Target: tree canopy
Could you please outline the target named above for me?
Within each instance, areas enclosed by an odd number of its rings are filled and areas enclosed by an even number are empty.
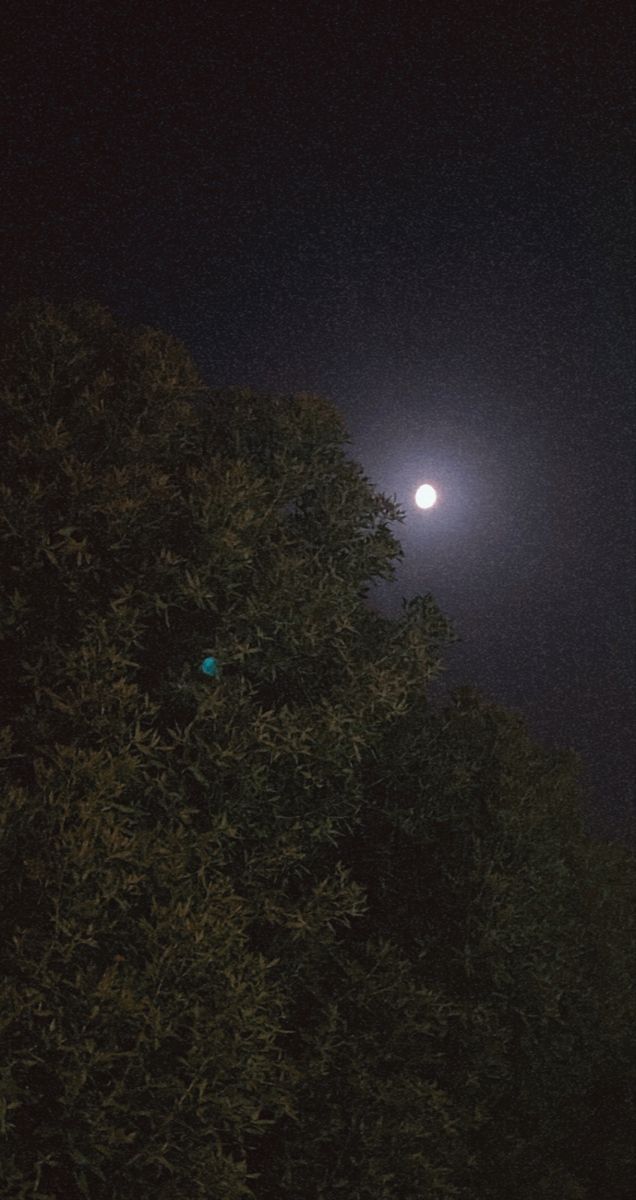
[[[35,300],[10,312],[0,332],[2,442],[0,574],[2,580],[0,704],[3,1066],[0,1165],[9,1198],[119,1200],[152,1191],[160,1200],[297,1200],[346,1195],[355,1200],[627,1196],[634,1108],[633,854],[592,842],[583,830],[576,759],[533,745],[521,720],[464,688],[433,706],[429,686],[443,669],[443,649],[456,635],[429,594],[405,601],[399,621],[381,617],[367,601],[371,581],[392,578],[402,550],[390,527],[404,518],[395,500],[378,493],[346,452],[347,432],[335,407],[315,395],[274,396],[206,387],[182,345],[155,329],[126,329],[98,305],[55,306]]]

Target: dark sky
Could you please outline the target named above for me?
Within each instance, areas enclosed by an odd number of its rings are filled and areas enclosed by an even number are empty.
[[[631,3],[403,3],[107,4],[84,2],[11,6],[2,28],[0,213],[3,239],[0,309],[30,294],[62,302],[82,296],[98,300],[127,322],[157,325],[184,341],[209,384],[323,393],[344,412],[355,456],[377,489],[396,496],[407,517],[395,530],[406,552],[395,584],[377,587],[372,602],[397,616],[402,596],[431,591],[463,640],[448,653],[447,682],[468,682],[523,715],[541,740],[574,747],[585,757],[596,832],[617,837],[634,805],[635,658],[633,261],[634,201],[630,132],[633,128]],[[427,513],[414,507],[413,492],[423,480],[438,485],[441,501]]]

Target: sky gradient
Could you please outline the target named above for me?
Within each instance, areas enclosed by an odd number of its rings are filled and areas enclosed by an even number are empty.
[[[407,518],[395,531],[406,553],[395,583],[374,588],[373,603],[396,616],[403,596],[430,591],[463,640],[447,654],[446,683],[470,682],[503,705],[519,710],[540,739],[577,749],[585,759],[594,832],[618,837],[634,807],[635,650],[634,336],[633,301],[633,16],[627,3],[475,4],[379,3],[285,5],[187,4],[149,9],[137,4],[42,6],[36,16],[14,5],[3,30],[2,118],[5,146],[0,212],[4,241],[0,308],[33,294],[63,303],[81,296],[103,303],[125,322],[158,326],[183,341],[209,384],[322,393],[343,412],[352,440],[349,451],[378,489],[398,498]],[[424,512],[413,503],[416,487],[427,480],[439,488],[439,504]]]

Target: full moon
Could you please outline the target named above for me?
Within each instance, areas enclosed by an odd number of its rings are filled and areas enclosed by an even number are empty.
[[[435,488],[429,484],[422,484],[417,490],[415,494],[415,500],[417,505],[421,508],[429,508],[434,505],[437,499],[437,494]]]

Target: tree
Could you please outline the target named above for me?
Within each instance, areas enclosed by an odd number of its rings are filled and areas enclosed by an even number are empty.
[[[329,1095],[324,1108],[346,1119],[338,1140],[347,1144],[350,1161],[346,1195],[521,1197],[628,1197],[632,1191],[634,1166],[636,1010],[633,976],[636,861],[626,848],[593,843],[584,833],[577,756],[547,750],[532,742],[520,718],[481,698],[473,688],[461,688],[438,710],[412,708],[363,766],[367,821],[340,844],[340,853],[367,894],[367,911],[340,946],[342,971],[364,962],[371,985],[347,992],[316,972],[314,1005],[330,1016],[332,1037],[345,1025],[347,1051],[354,1057],[373,1020],[375,1060],[367,1092],[356,1066],[344,1067],[341,1045],[315,1081],[302,1072],[306,1095]],[[288,1122],[287,1152],[292,1162],[305,1151],[315,1183],[305,1194],[336,1195],[336,1168],[327,1154],[317,1155],[309,1131],[301,1127],[296,1139]],[[358,1179],[375,1164],[367,1135],[379,1108],[393,1118],[382,1166],[395,1172],[384,1192],[380,1170],[358,1191]],[[345,1079],[347,1101],[340,1110],[337,1098]],[[397,1147],[394,1133],[407,1129],[405,1144]],[[379,945],[383,973],[373,961]],[[336,1014],[335,996],[347,1002]],[[411,1120],[415,1109],[427,1122]]]
[[[434,708],[428,691],[453,632],[429,595],[404,602],[401,620],[385,620],[367,604],[370,580],[391,577],[401,550],[389,527],[403,515],[345,455],[346,431],[333,406],[314,396],[277,397],[206,389],[182,346],[155,330],[125,330],[99,306],[32,303],[10,313],[0,336],[3,423],[0,652],[5,669],[0,691],[3,1046],[0,1164],[7,1197],[121,1199],[151,1191],[160,1200],[249,1198],[385,1200],[625,1196],[630,1171],[633,1100],[633,854],[594,844],[583,832],[575,759],[534,746],[520,720],[464,688]],[[601,1105],[616,1113],[595,1147]],[[209,655],[219,666],[212,676],[199,669]]]
[[[337,838],[356,821],[362,799],[356,764],[375,738],[396,721],[438,668],[438,646],[451,632],[430,600],[409,606],[403,621],[391,627],[364,604],[369,579],[390,576],[399,550],[387,524],[401,515],[393,501],[375,494],[358,466],[345,457],[343,424],[332,407],[315,397],[258,397],[247,391],[207,392],[182,347],[148,328],[128,332],[100,307],[77,303],[63,310],[35,301],[17,309],[5,320],[0,347],[4,437],[2,481],[2,732],[3,1010],[5,1043],[3,1172],[8,1194],[128,1196],[151,1187],[159,1197],[250,1195],[244,1145],[292,1109],[298,1073],[284,1051],[292,976],[363,909],[364,897],[337,859]],[[221,668],[213,680],[197,671],[203,655],[214,654]]]

